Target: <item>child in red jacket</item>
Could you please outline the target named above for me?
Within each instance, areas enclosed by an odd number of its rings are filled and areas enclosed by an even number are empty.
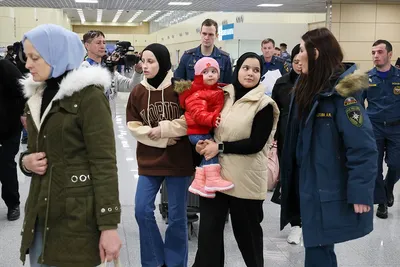
[[[218,127],[220,122],[220,113],[224,105],[224,92],[221,87],[224,85],[218,83],[220,73],[219,64],[215,59],[208,57],[204,57],[195,63],[195,77],[193,83],[189,82],[176,82],[175,89],[180,95],[179,97],[181,106],[185,109],[185,117],[188,127],[187,132],[190,141],[194,146],[201,140],[208,140],[213,138],[210,134],[213,128]],[[194,180],[189,188],[189,192],[208,198],[215,198],[215,191],[225,191],[235,187],[232,183],[223,179],[220,174],[221,167],[218,161],[218,156],[209,160],[203,159],[200,166],[196,168],[196,172]]]

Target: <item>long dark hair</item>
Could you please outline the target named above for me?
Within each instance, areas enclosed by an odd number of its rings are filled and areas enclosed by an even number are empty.
[[[301,75],[295,89],[296,98],[296,102],[298,109],[299,118],[302,118],[305,114],[309,113],[315,96],[330,85],[330,80],[338,70],[342,69],[343,53],[338,42],[331,32],[326,28],[319,28],[314,30],[309,31],[302,36],[308,56],[308,73]],[[315,59],[317,54],[316,49],[319,54],[317,59]]]

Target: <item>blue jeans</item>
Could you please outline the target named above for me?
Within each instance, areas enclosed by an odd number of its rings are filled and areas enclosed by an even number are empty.
[[[327,246],[313,247],[306,247],[305,252],[305,267],[338,267],[336,255],[334,251],[334,245],[325,245]]]
[[[29,254],[30,264],[31,267],[53,267],[55,266],[44,265],[46,264],[41,264],[37,263],[40,256],[42,252],[43,236],[43,235],[39,230],[39,228],[36,223],[36,227],[35,233],[34,240],[29,250]]]
[[[188,240],[187,217],[187,194],[190,177],[169,177],[139,176],[135,200],[135,215],[139,228],[141,259],[141,267],[156,267],[164,265],[178,267],[187,267],[188,255]],[[166,186],[168,194],[168,225],[165,236],[165,243],[162,238],[154,216],[155,204],[154,204],[156,196],[164,180],[166,181]]]
[[[24,128],[23,127],[22,134],[22,138],[27,138],[28,136],[27,130]]]
[[[213,137],[209,134],[205,134],[207,135],[189,135],[189,139],[192,145],[196,145],[200,140],[204,141],[205,140],[213,139]],[[209,160],[207,160],[203,157],[200,167],[205,166],[203,165],[219,164],[218,157],[217,155]]]

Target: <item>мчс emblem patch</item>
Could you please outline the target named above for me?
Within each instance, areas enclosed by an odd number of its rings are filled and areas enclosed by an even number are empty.
[[[354,104],[358,103],[357,102],[357,100],[353,97],[350,97],[346,98],[344,102],[344,106],[348,106]]]
[[[396,86],[395,88],[394,86],[393,93],[396,95],[400,95],[400,86]]]
[[[346,114],[349,120],[354,126],[361,127],[363,124],[363,116],[361,112],[361,110],[359,106],[351,106],[353,107],[348,107],[346,110]]]

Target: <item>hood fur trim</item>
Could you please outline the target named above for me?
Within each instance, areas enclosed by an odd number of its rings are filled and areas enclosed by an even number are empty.
[[[356,94],[363,90],[367,89],[369,86],[368,75],[360,70],[356,70],[355,72],[345,77],[337,84],[335,89],[340,95],[344,97],[348,97]]]
[[[178,93],[179,94],[183,93],[185,91],[190,90],[192,83],[191,81],[179,80],[181,81],[175,81],[174,84],[174,91]]]
[[[59,100],[72,95],[74,93],[80,91],[84,88],[91,85],[98,85],[104,87],[105,92],[111,85],[112,80],[110,72],[106,69],[100,66],[94,66],[87,68],[79,68],[68,73],[65,78],[61,81],[59,91],[52,100]],[[26,98],[30,98],[41,91],[45,88],[45,82],[35,82],[33,79],[31,74],[28,74],[25,78],[20,80],[20,82],[24,89],[24,94]]]

